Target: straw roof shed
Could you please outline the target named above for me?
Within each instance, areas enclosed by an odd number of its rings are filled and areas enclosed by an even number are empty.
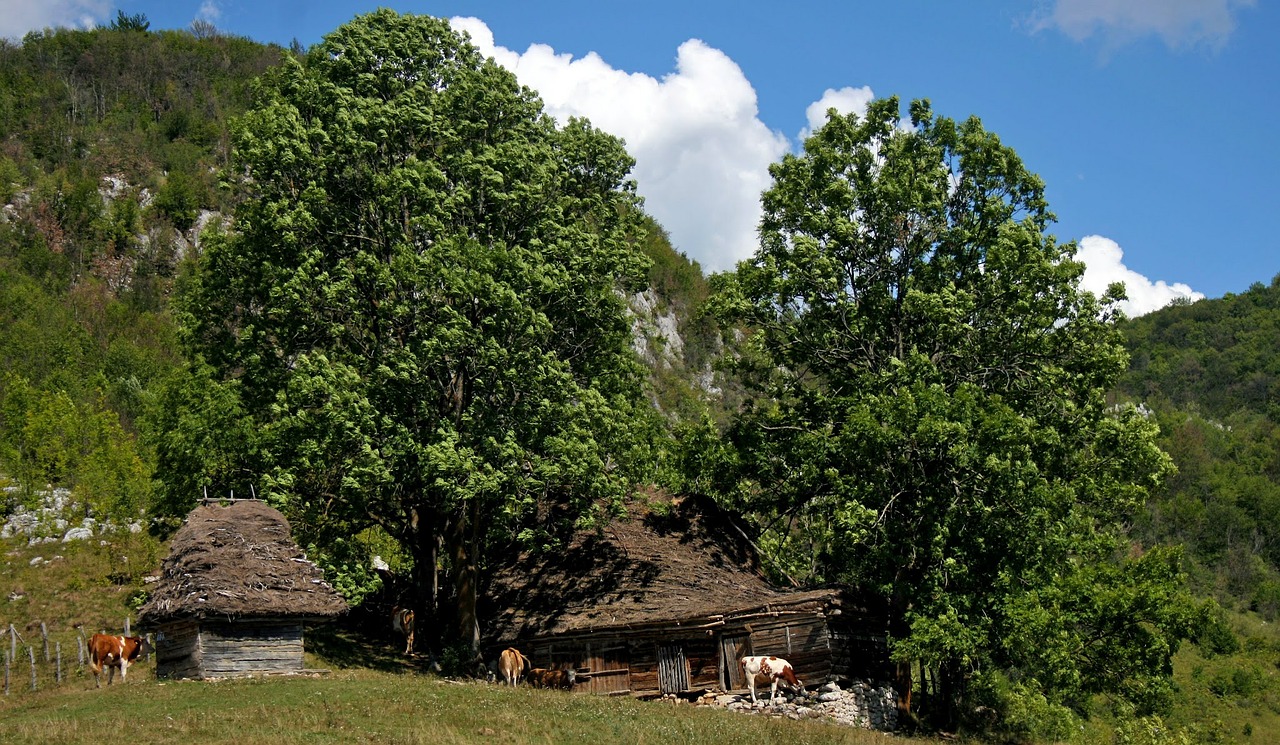
[[[574,668],[584,682],[577,687],[590,692],[643,696],[713,690],[739,690],[746,686],[736,662],[745,654],[772,654],[788,658],[806,682],[820,683],[830,678],[882,678],[886,670],[885,615],[860,593],[842,586],[799,591],[775,588],[761,574],[758,556],[743,526],[709,500],[688,498],[659,502],[659,510],[638,504],[602,531],[581,531],[563,550],[548,554],[521,554],[495,572],[489,592],[490,606],[485,641],[492,652],[513,644],[526,653],[536,666]]]
[[[347,611],[346,603],[292,539],[289,524],[280,512],[257,500],[236,500],[227,505],[209,504],[196,508],[174,536],[153,594],[140,611],[139,625],[156,631],[157,675],[163,677],[213,678],[240,675],[303,671],[303,624],[333,620]]]

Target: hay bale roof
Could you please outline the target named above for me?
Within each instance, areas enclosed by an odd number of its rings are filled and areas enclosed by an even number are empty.
[[[542,636],[670,624],[743,612],[772,605],[820,604],[840,594],[833,590],[801,592],[779,590],[770,585],[760,572],[756,553],[732,518],[705,500],[673,500],[669,512],[632,508],[631,514],[610,524],[602,533],[579,532],[565,550],[543,555],[524,553],[496,571],[489,591],[486,638],[490,644]]]
[[[292,538],[289,524],[280,512],[259,501],[235,501],[227,506],[210,504],[196,508],[173,538],[153,595],[140,611],[139,625],[151,625],[184,618],[296,618],[302,620],[327,620],[347,612],[346,602],[324,579],[321,569],[308,560]]]

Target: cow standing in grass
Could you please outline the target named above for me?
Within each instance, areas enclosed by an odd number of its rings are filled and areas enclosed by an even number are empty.
[[[100,688],[100,673],[105,665],[108,669],[108,685],[112,684],[116,668],[120,670],[122,682],[126,680],[128,667],[140,654],[145,643],[141,637],[112,636],[95,632],[88,642],[90,668],[94,675],[96,687]]]
[[[501,654],[498,661],[498,676],[500,681],[514,687],[518,685],[530,666],[530,662],[516,648],[507,648]]]
[[[405,655],[411,655],[414,647],[414,637],[415,615],[412,609],[395,606],[392,611],[392,621],[393,629],[399,634],[403,635],[406,639]]]
[[[767,679],[771,685],[770,705],[774,705],[779,682],[797,692],[803,692],[803,684],[796,676],[790,663],[783,659],[773,656],[748,656],[742,658],[740,664],[747,681],[753,703],[757,702],[756,688],[757,676]]]

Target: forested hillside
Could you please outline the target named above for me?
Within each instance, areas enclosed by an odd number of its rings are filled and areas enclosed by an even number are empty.
[[[1280,711],[1272,642],[1248,622],[1280,616],[1280,282],[1114,324],[1108,302],[1077,291],[1080,268],[1050,234],[1043,183],[975,119],[957,123],[914,101],[908,133],[896,98],[876,102],[865,120],[835,118],[774,170],[757,264],[710,279],[673,246],[635,196],[622,143],[582,121],[554,127],[531,94],[432,19],[378,11],[343,27],[317,49],[287,49],[222,34],[209,25],[155,32],[138,16],[95,31],[52,30],[0,45],[0,440],[0,516],[37,500],[45,485],[72,488],[79,512],[124,522],[143,516],[162,538],[203,492],[267,491],[353,605],[379,591],[373,553],[427,594],[453,641],[470,646],[463,596],[482,587],[489,558],[515,547],[554,551],[568,527],[601,527],[636,484],[709,496],[747,517],[773,580],[798,584],[849,582],[888,603],[901,684],[926,683],[922,710],[938,726],[975,728],[1012,741],[1067,738],[1089,721],[1127,742],[1164,742],[1161,715],[1194,732],[1231,740],[1204,701]],[[1207,597],[1239,613],[1236,636]],[[937,180],[939,152],[962,167]],[[404,55],[405,38],[440,55]]]
[[[1198,588],[1230,605],[1254,610],[1270,621],[1280,614],[1280,309],[1280,275],[1268,285],[1256,283],[1245,293],[1188,304],[1177,304],[1122,324],[1132,359],[1120,386],[1120,394],[1142,402],[1160,424],[1160,444],[1173,458],[1179,469],[1154,496],[1136,533],[1146,545],[1167,541],[1185,546],[1193,567],[1192,578]]]
[[[200,215],[226,209],[229,195],[217,186],[217,170],[227,156],[227,121],[247,109],[251,79],[279,60],[284,50],[217,33],[147,32],[142,24],[126,22],[95,31],[56,30],[30,34],[19,45],[0,40],[0,276],[0,462],[30,500],[31,490],[48,484],[75,487],[81,503],[102,515],[129,514],[149,505],[153,465],[148,422],[161,390],[181,366],[168,302],[182,263],[193,247]]]

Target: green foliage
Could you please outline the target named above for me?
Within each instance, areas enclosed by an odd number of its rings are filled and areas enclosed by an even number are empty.
[[[1034,680],[1014,683],[1000,671],[988,670],[979,673],[972,685],[971,698],[974,704],[970,727],[983,732],[986,738],[999,742],[1021,743],[1030,741],[1059,742],[1071,742],[1080,729],[1081,717],[1070,708],[1050,700]]]
[[[1193,406],[1207,416],[1224,420],[1243,410],[1267,416],[1273,423],[1280,423],[1280,356],[1274,353],[1280,346],[1280,274],[1267,285],[1256,283],[1245,293],[1171,306],[1123,324],[1129,348],[1133,351],[1131,365],[1119,385],[1122,392],[1157,406],[1167,403],[1182,410]]]
[[[157,192],[153,202],[154,208],[168,219],[179,231],[186,231],[194,224],[200,205],[195,184],[192,178],[182,171],[171,172]]]
[[[131,31],[144,32],[148,30],[150,25],[145,14],[140,13],[134,14],[125,14],[123,10],[118,10],[116,19],[111,22],[110,29],[117,31]]]
[[[95,516],[123,522],[135,520],[149,500],[150,470],[139,454],[134,439],[124,432],[115,413],[103,406],[102,402],[78,404],[64,391],[40,391],[23,378],[11,376],[0,382],[0,466],[30,493],[47,485],[73,488],[77,500]]]
[[[300,60],[289,58],[261,80],[258,105],[236,125],[233,173],[251,192],[237,212],[236,233],[210,237],[194,283],[184,292],[182,309],[193,358],[204,362],[176,394],[182,408],[200,410],[213,396],[225,418],[182,416],[166,423],[179,449],[159,444],[163,481],[252,480],[293,518],[302,538],[328,552],[340,539],[379,525],[412,554],[420,588],[438,566],[455,582],[461,638],[474,645],[474,598],[481,558],[518,536],[586,522],[602,502],[616,501],[646,458],[647,447],[632,426],[642,411],[638,372],[629,351],[629,327],[618,291],[641,286],[647,262],[635,249],[637,199],[626,175],[632,164],[620,142],[577,119],[558,129],[535,97],[438,19],[377,11],[342,26]],[[192,444],[225,442],[228,431],[244,432],[244,439],[212,451]],[[444,544],[447,564],[432,552]]]
[[[1170,468],[1169,458],[1155,446],[1156,427],[1132,407],[1108,408],[1105,396],[1126,366],[1112,295],[1100,299],[1080,290],[1073,244],[1061,245],[1044,232],[1051,221],[1041,181],[974,118],[961,123],[934,115],[925,101],[911,103],[911,128],[901,128],[896,98],[872,103],[865,118],[830,113],[827,124],[805,142],[805,151],[771,167],[774,184],[765,194],[759,253],[723,280],[715,303],[724,321],[753,329],[736,367],[755,395],[723,432],[732,456],[703,459],[713,472],[695,476],[723,501],[761,514],[764,527],[784,533],[778,546],[807,547],[812,556],[809,581],[846,580],[886,598],[896,656],[936,669],[957,700],[942,704],[943,715],[965,695],[964,670],[1008,670],[1029,686],[1034,682],[1055,705],[1103,689],[1157,707],[1168,687],[1169,661],[1193,611],[1175,560],[1158,553],[1124,566],[1113,565],[1122,525],[1132,519]],[[1017,641],[1028,625],[1059,638],[1036,649]],[[1116,610],[1086,607],[1091,595],[1113,599]],[[1057,664],[1084,650],[1092,655],[1061,669]]]

